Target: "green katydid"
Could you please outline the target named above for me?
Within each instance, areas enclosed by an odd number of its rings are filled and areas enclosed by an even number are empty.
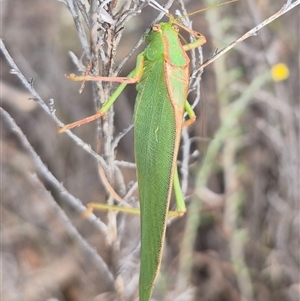
[[[140,200],[141,232],[141,257],[139,295],[141,301],[148,301],[151,297],[155,281],[159,271],[168,216],[182,216],[186,210],[180,184],[176,165],[182,127],[192,124],[196,118],[195,114],[187,99],[189,83],[189,60],[186,51],[199,47],[206,42],[205,37],[199,33],[187,28],[174,19],[172,15],[168,15],[170,21],[166,23],[155,24],[148,36],[149,45],[137,58],[136,68],[126,77],[118,77],[114,78],[70,75],[69,78],[75,81],[112,81],[121,83],[116,90],[96,114],[62,127],[59,131],[62,132],[92,121],[104,115],[124,89],[126,85],[136,83],[137,95],[134,113],[134,128],[135,154]],[[178,26],[185,29],[196,38],[194,42],[182,45],[178,36]],[[169,213],[169,207],[173,183],[174,186],[177,210]],[[98,206],[93,203],[92,207],[107,208],[106,204]],[[187,112],[189,119],[184,122],[184,112]],[[135,212],[135,209],[121,211]],[[116,207],[107,206],[116,209]]]
[[[195,115],[187,100],[189,81],[189,59],[185,51],[200,46],[206,42],[204,36],[195,32],[189,31],[198,38],[195,42],[182,46],[179,40],[177,22],[171,18],[169,22],[154,25],[148,37],[149,45],[138,57],[136,68],[125,78],[80,77],[70,76],[74,80],[108,80],[123,82],[96,114],[68,125],[60,129],[61,132],[94,120],[102,116],[106,112],[128,83],[137,83],[137,89],[138,93],[135,106],[134,120],[135,126],[135,153],[140,199],[141,223],[141,256],[140,279],[140,300],[150,300],[155,280],[157,276],[161,259],[172,188],[172,182],[174,184],[177,206],[176,216],[183,215],[186,210],[179,182],[176,163],[183,122],[183,116],[185,109],[190,119],[184,125],[190,125],[195,119]]]

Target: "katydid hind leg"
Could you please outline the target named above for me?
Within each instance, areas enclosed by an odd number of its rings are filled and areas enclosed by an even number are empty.
[[[127,214],[136,215],[140,215],[140,211],[139,208],[137,208],[131,207],[127,205],[128,207],[114,205],[110,205],[103,203],[90,203],[88,204],[87,205],[87,209],[83,214],[82,213],[83,217],[88,217],[94,210],[105,211],[114,211],[123,213]]]
[[[130,75],[124,79],[130,80],[130,79],[134,80],[132,82],[130,81],[121,83],[115,91],[111,96],[103,105],[99,111],[95,114],[77,121],[66,125],[58,129],[59,133],[62,133],[75,127],[88,123],[97,119],[104,115],[106,113],[126,87],[128,83],[135,83],[139,81],[141,77],[143,72],[144,60],[144,55],[142,52],[138,57],[137,59],[136,68],[128,74]],[[81,80],[87,79],[83,76]],[[113,81],[114,77],[111,81]]]

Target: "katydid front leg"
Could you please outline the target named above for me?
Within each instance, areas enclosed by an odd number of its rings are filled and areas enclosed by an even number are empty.
[[[127,77],[111,77],[89,76],[77,76],[73,74],[65,76],[73,81],[98,81],[117,82],[121,83],[115,91],[108,100],[107,100],[96,114],[90,116],[75,122],[68,124],[63,127],[59,129],[59,133],[62,133],[73,128],[93,121],[99,118],[105,114],[113,104],[128,84],[133,84],[139,82],[143,72],[144,60],[144,53],[141,53],[137,58],[136,68],[132,71],[131,71]]]
[[[203,35],[198,32],[192,30],[188,28],[184,27],[186,31],[187,31],[196,38],[196,40],[187,44],[183,45],[183,49],[186,51],[187,51],[200,47],[204,44],[206,43],[206,39]],[[183,123],[183,127],[189,126],[194,123],[196,119],[196,115],[194,111],[188,101],[189,100],[186,100],[185,105],[185,111],[187,112],[189,119],[187,120]]]

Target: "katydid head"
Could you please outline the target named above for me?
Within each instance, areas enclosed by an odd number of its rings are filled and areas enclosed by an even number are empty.
[[[185,26],[181,23],[176,20],[171,14],[167,13],[167,17],[169,17],[170,21],[168,22],[163,22],[158,24],[154,24],[150,32],[147,36],[148,41],[151,42],[156,35],[158,34],[169,33],[167,32],[179,33],[179,28],[181,28],[185,30],[195,37],[196,39],[200,37],[203,37],[200,33],[193,30]]]
[[[206,41],[205,37],[200,33],[189,28],[180,22],[180,20],[187,16],[193,15],[197,13],[201,12],[223,5],[238,1],[240,0],[231,0],[206,8],[193,12],[185,16],[181,16],[176,18],[170,13],[166,13],[166,15],[169,19],[169,22],[163,22],[159,24],[154,24],[151,31],[146,37],[149,42],[159,39],[163,36],[165,37],[170,37],[175,35],[178,36],[179,34],[179,28],[183,29],[194,37],[195,41],[191,43],[185,43],[184,50],[187,51],[203,45]],[[158,44],[155,45],[158,47]]]
[[[153,25],[151,31],[147,37],[148,41],[150,42],[152,41],[158,36],[166,35],[171,34],[178,34],[179,32],[179,28],[177,25],[170,22],[161,22],[163,23]]]

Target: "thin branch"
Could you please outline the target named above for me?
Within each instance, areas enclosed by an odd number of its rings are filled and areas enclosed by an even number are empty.
[[[90,47],[88,43],[88,39],[85,32],[84,28],[79,16],[77,4],[72,0],[67,0],[67,6],[72,15],[78,35],[79,38],[83,49],[88,59],[90,59],[91,54],[90,53]]]
[[[51,117],[54,121],[59,127],[63,127],[65,125],[55,116],[55,110],[49,108],[45,102],[40,96],[37,92],[32,85],[21,72],[10,55],[5,46],[1,38],[0,40],[0,48],[9,64],[12,68],[12,73],[16,75],[20,79],[22,83],[33,96],[35,101],[39,104],[46,114]],[[66,134],[80,147],[85,151],[94,157],[100,165],[100,168],[103,168],[104,172],[102,175],[106,177],[107,171],[108,173],[108,168],[106,163],[102,157],[92,150],[90,146],[84,142],[77,136],[71,131],[66,131]],[[106,183],[105,187],[111,195],[115,194],[114,190],[107,180],[103,182]]]
[[[125,161],[123,161],[115,160],[115,164],[121,167],[130,168],[134,169],[136,168],[136,164],[134,163],[129,162]]]
[[[77,5],[82,15],[83,19],[85,23],[85,24],[89,24],[89,20],[88,9],[85,2],[84,4],[83,1],[79,0],[77,0]]]
[[[291,0],[287,0],[285,4],[283,6],[279,11],[250,30],[242,36],[236,40],[226,47],[214,54],[213,57],[204,62],[198,69],[197,71],[201,70],[213,62],[218,58],[227,52],[241,42],[252,36],[258,35],[257,34],[257,32],[265,26],[284,14],[286,13],[295,7],[300,4],[300,0],[296,0],[295,2],[291,3]]]
[[[31,158],[39,178],[45,179],[55,190],[55,191],[67,205],[78,213],[81,214],[88,210],[81,202],[68,192],[47,168],[33,149],[26,137],[8,113],[4,109],[0,108],[0,113],[1,119],[14,134],[20,144],[27,152],[27,153]],[[50,205],[55,208],[56,212],[64,223],[67,231],[85,251],[97,264],[99,269],[103,271],[110,279],[112,282],[112,276],[107,266],[101,257],[96,252],[81,236],[60,207],[53,201]],[[103,235],[106,236],[107,230],[107,226],[98,219],[92,212],[87,219],[92,222]],[[48,198],[52,200],[54,198]]]
[[[138,188],[138,182],[135,182],[130,188],[127,192],[127,193],[124,197],[125,200],[130,198],[133,194]]]
[[[115,179],[118,189],[118,190],[123,197],[126,193],[126,186],[124,177],[121,171],[115,163],[114,162],[114,167],[113,165],[114,171],[114,175]]]
[[[162,12],[167,13],[169,12],[168,9],[166,9],[162,6],[156,1],[152,0],[148,0],[145,2],[149,2],[147,4],[153,8]],[[144,2],[144,0],[141,1]]]
[[[181,187],[183,195],[186,195],[188,188],[189,170],[188,166],[189,162],[189,157],[191,146],[191,142],[188,130],[186,127],[182,129],[182,138],[181,136],[182,142],[182,156],[180,172],[181,174]]]
[[[134,127],[134,125],[132,121],[128,126],[113,139],[112,146],[112,150],[114,150],[118,145],[120,140]]]
[[[0,115],[2,120],[15,135],[19,142],[26,150],[33,162],[36,169],[38,175],[39,175],[48,182],[50,186],[54,188],[55,191],[67,205],[80,215],[87,211],[87,208],[77,199],[65,189],[65,188],[55,177],[44,164],[40,158],[34,150],[24,134],[11,117],[3,108],[0,108]],[[99,220],[94,214],[91,214],[86,220],[92,221],[99,230],[105,235],[107,230],[106,225]]]

